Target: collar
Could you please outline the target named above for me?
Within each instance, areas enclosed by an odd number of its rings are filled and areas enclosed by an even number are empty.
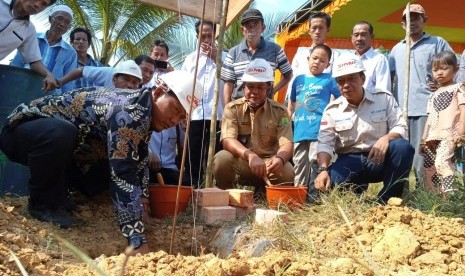
[[[86,54],[86,55],[88,59],[88,60],[86,64],[81,63],[78,57],[78,62],[80,65],[87,66],[95,66],[91,64],[93,63],[96,64],[97,64],[97,63],[90,54]]]
[[[428,33],[424,32],[423,31],[423,36],[416,42],[413,44],[412,45],[416,44],[421,41],[430,37],[430,35]],[[400,42],[405,43],[406,43],[406,39],[404,39]]]
[[[362,59],[368,59],[372,58],[375,54],[375,52],[373,48],[371,46],[364,54],[359,57]]]
[[[202,52],[200,50],[199,52],[199,57],[202,57],[208,60],[208,59],[213,60],[210,56],[208,56]]]
[[[246,38],[245,40],[244,38],[240,45],[240,48],[242,52],[247,51],[248,51],[248,47],[246,42]],[[266,42],[262,35],[260,41],[260,42],[257,48],[258,49],[256,50],[261,49],[266,47]]]
[[[62,37],[61,37],[59,42],[56,44],[52,46],[54,46],[58,45],[63,48],[66,48],[66,43]],[[48,42],[46,35],[46,31],[45,33],[39,33],[37,34],[37,38],[42,39]]]
[[[265,111],[269,109],[270,101],[271,100],[267,97],[264,102],[262,106],[261,106],[255,111],[253,111],[252,107],[249,106],[247,101],[244,96],[243,99],[245,113],[246,112],[249,110],[251,112],[257,113],[258,111],[263,109]]]
[[[13,12],[13,7],[15,3],[15,0],[3,0],[1,1],[5,2],[7,5],[9,1],[10,2],[9,5],[10,12],[12,15],[14,19],[21,20],[29,20],[29,15],[24,16],[20,17],[15,16]]]
[[[349,106],[349,104],[352,108],[354,106],[350,104],[344,96],[340,96],[339,98],[335,100],[335,103],[341,106],[343,110],[346,110]],[[358,107],[366,100],[372,102],[374,102],[375,101],[374,96],[373,94],[366,91],[365,90],[363,87],[363,97]]]

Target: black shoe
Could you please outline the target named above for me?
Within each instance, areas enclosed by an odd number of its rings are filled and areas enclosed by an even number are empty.
[[[66,199],[68,200],[65,202],[63,207],[65,211],[66,211],[70,214],[72,214],[75,210],[76,212],[77,207],[76,203],[70,199]]]
[[[71,214],[77,209],[77,205],[74,201],[73,198],[73,194],[77,193],[75,192],[73,192],[69,187],[66,191],[65,200],[63,206],[64,209]]]
[[[78,221],[72,217],[69,213],[62,208],[56,209],[51,209],[44,207],[37,208],[33,207],[29,203],[28,210],[31,216],[41,221],[48,222],[55,224],[60,227],[65,229],[77,226],[79,225]]]

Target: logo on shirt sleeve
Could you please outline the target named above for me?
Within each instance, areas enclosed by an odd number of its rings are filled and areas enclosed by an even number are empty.
[[[281,125],[284,126],[288,125],[290,121],[288,115],[284,115],[281,119]]]

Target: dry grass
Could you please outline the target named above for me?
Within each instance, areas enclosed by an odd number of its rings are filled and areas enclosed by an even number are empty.
[[[55,240],[56,239],[66,247],[81,260],[85,263],[97,274],[94,275],[106,276],[108,275],[104,270],[97,265],[98,264],[82,251],[74,245],[65,239],[57,235],[54,235]],[[125,268],[123,265],[122,270],[124,273]]]
[[[252,239],[258,240],[262,239],[266,239],[270,241],[274,247],[285,250],[296,252],[296,254],[307,254],[314,257],[317,252],[313,241],[314,235],[310,229],[325,229],[330,225],[337,224],[344,225],[344,219],[338,209],[339,205],[350,221],[360,220],[365,215],[367,210],[378,205],[377,201],[377,195],[382,187],[382,183],[369,184],[368,190],[362,196],[357,196],[351,192],[340,189],[334,189],[329,193],[322,195],[322,205],[306,205],[303,209],[296,211],[282,210],[288,214],[285,221],[279,219],[268,225],[264,226],[255,225],[250,232]],[[419,188],[415,188],[415,178],[412,171],[409,178],[409,192],[404,197],[405,205],[431,214],[450,217],[460,217],[465,218],[465,188],[462,181],[462,176],[458,176],[459,190],[447,197],[437,195]]]
[[[359,196],[341,189],[333,189],[330,193],[322,195],[322,205],[307,205],[302,209],[294,211],[285,208],[280,210],[288,214],[285,220],[277,220],[270,224],[263,226],[255,225],[250,232],[252,239],[260,240],[265,239],[271,241],[273,246],[281,249],[295,252],[299,254],[305,254],[311,256],[315,254],[317,250],[313,242],[315,234],[309,229],[324,229],[333,224],[344,224],[344,220],[338,209],[338,205],[343,209],[349,220],[353,220],[364,215],[368,209],[376,205],[376,199],[370,195],[365,195]]]

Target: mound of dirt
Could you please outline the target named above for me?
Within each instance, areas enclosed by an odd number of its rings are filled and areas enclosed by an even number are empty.
[[[177,228],[172,256],[168,254],[172,228],[170,220],[151,219],[146,226],[150,246],[155,252],[142,256],[130,257],[124,268],[126,241],[122,238],[115,222],[112,205],[108,197],[88,201],[78,207],[77,216],[86,223],[78,228],[65,230],[31,219],[26,210],[27,198],[17,198],[3,197],[0,201],[0,275],[18,275],[20,271],[12,256],[16,255],[23,266],[30,275],[96,275],[96,272],[55,239],[54,234],[62,237],[85,252],[101,269],[110,275],[120,275],[122,268],[125,275],[272,275],[278,274],[291,275],[375,275],[465,275],[465,225],[463,219],[451,219],[427,215],[418,211],[399,206],[386,206],[370,209],[366,216],[354,222],[351,226],[356,236],[356,240],[347,225],[337,222],[324,229],[316,227],[307,230],[314,233],[312,240],[315,250],[311,256],[274,247],[258,257],[253,257],[239,247],[226,259],[218,258],[209,244],[220,228],[192,223],[193,219],[181,218]]]

